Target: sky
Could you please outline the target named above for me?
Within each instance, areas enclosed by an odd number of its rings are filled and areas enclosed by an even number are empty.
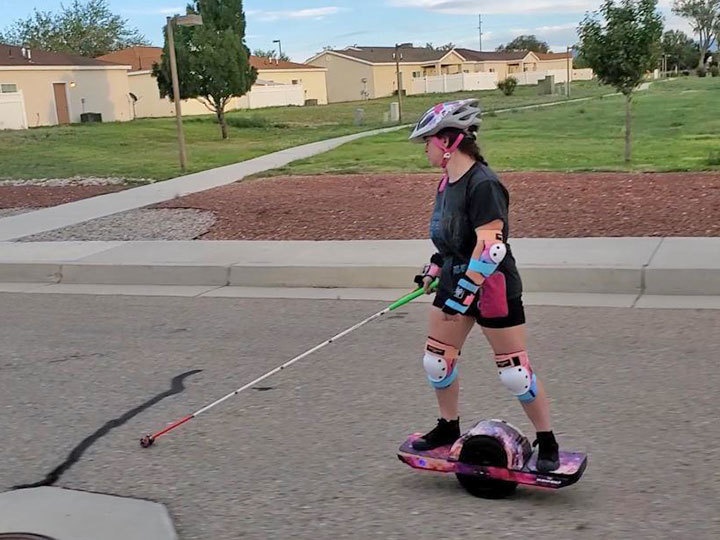
[[[413,42],[417,47],[430,43],[437,46],[451,42],[457,46],[478,50],[480,44],[479,15],[482,16],[482,50],[490,51],[522,34],[533,34],[550,45],[552,51],[559,52],[578,41],[577,26],[587,12],[598,10],[602,0],[305,0],[246,0],[243,4],[247,19],[246,42],[250,49],[277,49],[273,41],[279,39],[283,52],[296,62],[304,62],[327,46],[338,49],[353,45],[368,46],[391,46],[396,43]],[[168,15],[184,12],[185,0],[108,0],[111,10],[125,18],[131,26],[138,29],[154,45],[163,46],[162,28]],[[0,0],[0,31],[15,21],[32,15],[35,10],[55,12],[62,5],[70,5],[72,0]],[[692,36],[689,23],[671,14],[672,0],[659,0],[658,7],[665,17],[665,29],[679,29]]]

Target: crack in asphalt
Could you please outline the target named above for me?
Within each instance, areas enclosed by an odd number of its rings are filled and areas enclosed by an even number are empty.
[[[193,375],[202,372],[199,368],[175,376],[171,381],[170,389],[160,393],[138,406],[118,417],[107,422],[92,434],[85,438],[73,449],[62,463],[46,475],[45,479],[35,483],[14,486],[10,489],[16,490],[48,486],[54,485],[61,477],[68,470],[80,460],[85,451],[101,438],[106,435],[113,429],[123,425],[137,415],[168,397],[185,391],[184,380]]]

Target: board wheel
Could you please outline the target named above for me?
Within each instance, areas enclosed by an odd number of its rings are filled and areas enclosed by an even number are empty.
[[[477,435],[470,438],[464,442],[458,459],[460,462],[475,465],[501,467],[508,467],[508,457],[502,444],[495,438],[485,435]],[[480,476],[456,473],[457,480],[464,489],[474,496],[489,499],[500,499],[508,497],[514,493],[518,484],[514,482],[484,478]]]

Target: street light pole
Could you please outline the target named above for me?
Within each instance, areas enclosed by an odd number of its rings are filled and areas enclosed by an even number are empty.
[[[189,14],[184,16],[176,16],[166,18],[166,25],[173,91],[173,98],[175,110],[180,164],[181,171],[186,172],[187,161],[185,139],[182,122],[182,116],[180,94],[179,81],[173,27],[176,23],[182,26],[194,26],[203,24],[202,17],[197,14]]]
[[[283,55],[282,50],[281,40],[277,39],[278,40],[273,40],[273,43],[277,43],[278,45],[279,51],[279,55],[278,59],[280,59],[282,56]]]
[[[174,31],[173,33],[174,18],[167,16],[167,34],[173,90],[173,97],[176,119],[176,123],[179,151],[180,167],[182,172],[186,172],[186,161],[187,163],[185,141],[183,128],[178,73],[177,69],[176,56],[174,41]]]

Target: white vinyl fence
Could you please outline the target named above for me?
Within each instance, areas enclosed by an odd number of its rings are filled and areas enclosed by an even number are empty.
[[[432,93],[447,93],[470,90],[483,90],[496,88],[497,77],[497,73],[481,72],[475,73],[466,73],[415,78],[413,79],[411,88],[407,93],[410,95]]]
[[[0,130],[15,130],[28,128],[26,117],[23,94],[20,90],[19,92],[4,93],[0,93]]]
[[[568,73],[566,69],[557,69],[559,70],[533,71],[514,73],[508,75],[517,79],[519,85],[536,85],[541,80],[545,79],[546,76],[554,76],[555,83],[566,83]],[[590,80],[594,77],[592,69],[581,69],[579,70],[570,70],[571,81],[584,80]]]
[[[238,99],[233,101],[233,107],[240,109],[254,109],[266,107],[295,105],[298,106],[303,106],[305,102],[305,94],[304,85],[296,85],[253,86],[252,90],[247,94]]]
[[[476,73],[467,73],[414,78],[411,87],[407,93],[411,95],[431,93],[448,93],[461,91],[484,90],[495,89],[498,81],[498,73],[478,72]],[[544,71],[533,71],[514,73],[508,75],[517,79],[519,85],[535,85],[549,75],[555,76],[555,83],[564,83],[567,79],[567,70],[548,70]],[[582,80],[590,80],[594,77],[592,69],[581,69],[579,70],[571,70],[571,81]]]

